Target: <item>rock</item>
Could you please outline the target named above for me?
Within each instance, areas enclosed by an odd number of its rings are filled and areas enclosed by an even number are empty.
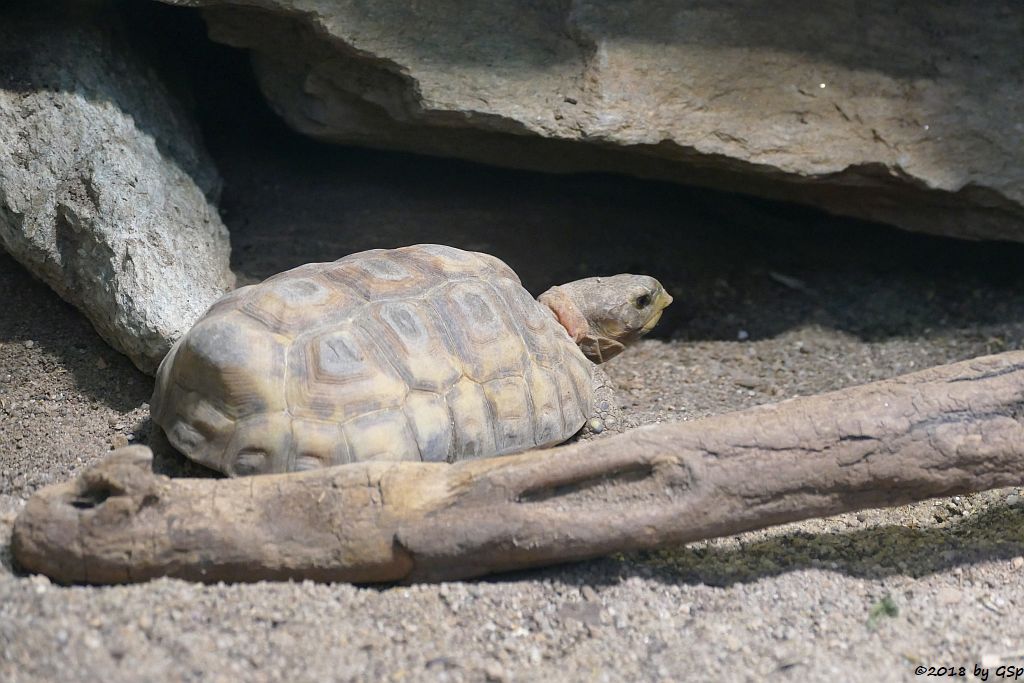
[[[133,53],[114,16],[100,3],[18,3],[3,7],[0,26],[0,243],[21,263],[87,316],[102,337],[150,374],[171,345],[214,300],[232,285],[228,235],[212,203],[219,189],[219,178],[180,105]]]
[[[768,5],[751,0],[706,3],[654,0],[521,3],[501,0],[474,3],[383,1],[265,0],[256,8],[247,0],[163,0],[172,4],[204,7],[212,39],[250,50],[261,88],[273,107],[292,127],[321,140],[409,150],[548,171],[619,171],[806,203],[838,213],[888,222],[913,230],[964,237],[1024,240],[1024,64],[1018,56],[1024,5],[1010,2],[949,4],[922,0],[878,6],[843,0],[810,13],[803,4]]]

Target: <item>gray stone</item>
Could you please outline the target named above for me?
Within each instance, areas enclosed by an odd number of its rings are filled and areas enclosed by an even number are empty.
[[[0,244],[33,273],[86,315],[102,337],[150,374],[171,345],[216,298],[232,285],[228,235],[212,202],[219,188],[219,178],[181,107],[127,45],[114,17],[97,4],[21,3],[3,8],[0,26]]]
[[[203,7],[213,39],[250,50],[264,95],[292,127],[321,140],[409,150],[549,171],[608,170],[705,185],[819,206],[833,212],[888,222],[913,230],[966,237],[1024,240],[1024,62],[1020,58],[1022,3],[863,2],[846,0],[821,5],[733,0],[715,3],[666,0],[518,1],[298,0],[242,0],[164,0],[168,3]]]

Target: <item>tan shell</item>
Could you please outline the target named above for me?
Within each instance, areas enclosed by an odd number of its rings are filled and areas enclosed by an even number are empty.
[[[172,444],[193,460],[231,475],[293,471],[371,459],[446,461],[511,453],[562,442],[580,429],[590,411],[592,366],[549,312],[532,298],[509,267],[493,256],[436,245],[420,245],[393,250],[374,250],[351,255],[334,262],[304,265],[228,294],[214,305],[172,349],[159,368],[152,404],[153,420],[165,430]]]

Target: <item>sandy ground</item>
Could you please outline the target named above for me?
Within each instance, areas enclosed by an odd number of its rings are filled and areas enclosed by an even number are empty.
[[[1024,666],[1024,504],[1016,489],[802,523],[658,552],[630,555],[471,582],[386,588],[294,583],[201,586],[170,579],[126,587],[60,587],[14,568],[9,549],[10,526],[27,497],[41,487],[74,475],[118,444],[150,440],[148,402],[153,383],[105,345],[82,317],[7,257],[0,255],[0,628],[0,681],[111,680],[579,680],[817,680],[892,681],[914,679],[916,667],[988,667],[993,681],[1001,664]],[[654,338],[609,364],[628,415],[636,423],[692,419],[792,396],[821,392],[991,352],[1024,347],[1024,248],[935,240],[748,199],[610,177],[554,178],[381,153],[318,148],[260,120],[229,136],[214,121],[209,139],[227,182],[222,204],[234,243],[234,266],[243,280],[255,280],[305,261],[331,259],[364,247],[435,241],[491,251],[509,261],[534,292],[579,275],[637,269],[659,276],[678,299]],[[171,455],[156,463],[164,472],[199,474]]]

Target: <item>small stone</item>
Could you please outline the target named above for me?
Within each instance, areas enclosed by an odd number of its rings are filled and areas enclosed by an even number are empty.
[[[584,585],[580,591],[582,596],[585,600],[595,602],[599,600],[599,596],[595,589],[588,585]]]
[[[961,602],[963,596],[961,591],[959,589],[949,586],[943,586],[938,590],[937,597],[938,602],[943,605],[952,605]]]
[[[35,345],[35,342],[32,340],[27,340],[23,342],[24,347],[28,349],[32,349]]]
[[[993,653],[985,653],[981,655],[981,667],[988,668],[998,667],[1002,662],[1002,658],[999,654]]]
[[[1022,499],[1020,495],[1015,493],[1007,496],[1006,499],[1006,504],[1010,506],[1018,505]]]
[[[605,428],[604,422],[598,418],[593,418],[588,422],[588,426],[593,433],[598,434],[602,433]]]
[[[762,382],[756,377],[749,375],[743,375],[734,378],[734,383],[741,387],[749,389],[756,389],[762,387]]]
[[[103,370],[108,368],[108,364],[103,357],[98,357],[95,363],[95,367],[98,369]]]
[[[502,666],[497,662],[490,662],[485,667],[484,671],[486,680],[496,683],[500,683],[507,680],[507,676]]]
[[[737,341],[744,341],[748,340],[750,336],[748,331],[744,329],[740,329],[737,333]]]
[[[1020,556],[1017,556],[1011,559],[1011,565],[1014,570],[1020,570],[1024,565],[1024,557]]]
[[[111,441],[113,449],[117,449],[127,447],[129,443],[128,437],[121,433],[117,433],[112,437]]]

